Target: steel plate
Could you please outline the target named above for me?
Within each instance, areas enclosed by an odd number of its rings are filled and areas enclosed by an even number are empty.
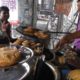
[[[22,54],[22,60],[18,63],[23,63],[27,61],[31,58],[32,58],[34,54],[33,50],[27,47],[20,46],[19,50]]]
[[[6,69],[0,69],[0,80],[21,80],[27,76],[29,74],[30,70],[30,66],[25,62],[25,63],[18,65],[17,66]]]
[[[11,45],[6,47],[13,48],[11,47],[16,48],[20,51],[21,55],[21,58],[18,62],[13,65],[5,67],[0,67],[0,71],[2,69],[7,69],[12,68],[16,66],[24,63],[31,59],[34,55],[34,54],[33,50],[27,47],[19,46]],[[1,79],[0,78],[0,80],[1,80]]]

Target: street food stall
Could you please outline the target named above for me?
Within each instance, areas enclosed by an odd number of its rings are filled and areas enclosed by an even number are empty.
[[[9,42],[9,44],[0,44],[0,80],[80,80],[80,64],[79,64],[80,60],[79,56],[78,58],[76,52],[73,47],[74,45],[71,43],[65,45],[61,50],[57,51],[55,51],[55,46],[60,40],[64,35],[70,34],[76,31],[77,27],[76,27],[78,19],[79,13],[78,15],[77,0],[17,0],[18,8],[18,16],[19,22],[16,26],[15,30],[13,31],[14,26],[12,23],[12,36],[14,40],[13,42]],[[62,13],[62,14],[60,13],[61,11]]]

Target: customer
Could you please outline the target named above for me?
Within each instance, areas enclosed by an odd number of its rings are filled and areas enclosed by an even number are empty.
[[[0,9],[0,44],[5,44],[9,43],[9,42],[11,39],[10,35],[11,37],[10,33],[11,35],[11,29],[10,31],[11,27],[11,26],[9,22],[8,23],[9,13],[9,8],[5,6],[1,6]]]

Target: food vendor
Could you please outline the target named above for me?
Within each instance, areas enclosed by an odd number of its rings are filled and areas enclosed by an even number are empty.
[[[80,53],[80,38],[79,40],[80,36],[80,18],[78,19],[77,30],[76,31],[70,34],[66,35],[62,38],[61,39],[55,47],[56,50],[59,50],[60,49],[67,43],[73,42],[74,47],[77,52]],[[80,10],[80,0],[78,0],[77,4],[78,6],[78,13]]]
[[[56,45],[54,49],[55,51],[59,51],[65,47],[66,44],[73,43],[73,45],[74,46],[73,49],[75,51],[76,55],[72,54],[74,56],[74,58],[71,57],[70,56],[67,56],[69,53],[66,55],[65,60],[66,60],[66,63],[70,64],[70,65],[73,65],[75,68],[80,68],[80,16],[78,16],[78,24],[77,24],[77,30],[74,32],[69,34],[67,34],[60,39],[59,42]],[[78,14],[80,10],[80,0],[77,1],[77,6],[78,6]],[[74,52],[73,52],[74,53]],[[70,57],[70,58],[69,57]],[[68,58],[68,59],[67,58]],[[66,59],[67,59],[67,60]]]
[[[54,24],[56,25],[57,30],[55,31],[55,30],[54,28],[55,33],[57,31],[59,33],[54,34],[53,38],[54,37],[53,43],[54,41],[53,45],[54,43],[53,48],[54,48],[56,44],[59,40],[60,39],[65,35],[68,33],[72,33],[75,32],[77,27],[76,27],[78,19],[78,16],[79,14],[77,10],[78,10],[77,4],[77,0],[62,0],[64,1],[60,0],[56,0],[56,3],[54,9],[55,13],[59,15],[58,16],[57,26],[55,22]]]

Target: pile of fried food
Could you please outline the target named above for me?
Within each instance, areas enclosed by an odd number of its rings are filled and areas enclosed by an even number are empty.
[[[62,64],[68,63],[69,64],[73,64],[75,62],[77,64],[76,60],[77,56],[77,53],[75,51],[71,50],[66,50],[66,51],[63,55],[58,58],[59,63]]]
[[[20,38],[18,38],[13,44],[13,45],[17,45],[27,47],[31,48],[35,53],[36,55],[36,53],[39,54],[43,51],[42,50],[43,47],[41,43],[30,40],[26,39],[27,40]]]
[[[21,55],[19,51],[15,46],[15,48],[7,47],[1,47],[0,50],[0,68],[3,68],[11,66],[15,64],[21,59]]]
[[[41,39],[48,39],[49,37],[50,36],[46,33],[37,29],[35,29],[31,27],[26,27],[28,28],[23,29],[23,32],[24,34],[34,36]]]
[[[80,69],[75,69],[73,70],[72,70],[68,73],[67,78],[67,80],[80,80]]]
[[[74,50],[66,50],[64,54],[63,55],[58,57],[58,63],[63,65],[66,64],[67,64],[74,67],[75,68],[80,68],[80,58]]]

